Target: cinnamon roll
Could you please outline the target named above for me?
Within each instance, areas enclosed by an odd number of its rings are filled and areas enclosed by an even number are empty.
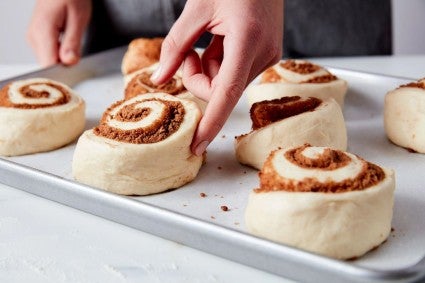
[[[176,73],[168,82],[161,85],[157,85],[153,84],[150,78],[153,73],[157,67],[157,63],[153,65],[139,70],[128,75],[124,77],[125,85],[125,89],[124,93],[125,99],[131,98],[140,94],[149,93],[160,92],[167,93],[173,95],[182,99],[187,99],[193,101],[198,104],[204,114],[207,104],[208,103],[192,94],[185,88],[183,84],[181,71],[179,69]]]
[[[16,81],[7,85],[0,90],[0,155],[9,156],[21,155],[52,150],[68,144],[78,137],[84,129],[85,121],[85,104],[82,98],[77,95],[67,86],[63,84],[52,80],[40,78],[29,79]]]
[[[425,153],[425,78],[402,86],[387,93],[385,98],[384,113],[384,122],[386,134],[391,141],[395,144],[413,151],[421,153]]]
[[[128,49],[123,58],[121,67],[123,75],[127,75],[141,69],[152,65],[158,62],[160,57],[161,46],[164,38],[138,38],[130,42]]]
[[[256,102],[266,100],[270,100],[282,97],[295,95],[305,97],[316,97],[322,99],[330,97],[334,98],[343,109],[345,95],[348,87],[346,81],[337,77],[324,68],[320,66],[304,60],[287,60],[280,62],[264,71],[261,75],[259,83],[250,85],[246,90],[246,94],[250,106]]]
[[[235,137],[235,146],[236,158],[240,163],[251,166],[260,170],[263,164],[270,152],[278,148],[285,148],[310,143],[319,146],[327,146],[342,150],[346,150],[347,146],[347,133],[342,112],[336,101],[332,98],[328,98],[323,100],[314,97],[304,98],[297,96],[291,96],[273,100],[258,102],[252,105],[250,112],[251,119],[253,123],[251,133]]]
[[[369,162],[355,155],[326,147],[315,147],[307,145],[285,150],[281,149],[271,153],[259,175],[260,179],[260,188],[254,189],[250,194],[245,213],[245,218],[248,231],[256,235],[278,242],[323,255],[340,259],[348,259],[358,257],[384,242],[390,233],[393,210],[395,183],[394,172]]]
[[[145,195],[161,192],[169,189],[181,187],[195,178],[201,166],[204,157],[194,156],[189,148],[198,123],[201,118],[201,112],[197,104],[187,100],[180,99],[166,93],[150,93],[137,96],[127,100],[118,101],[106,110],[98,126],[93,129],[84,132],[78,141],[74,154],[72,168],[75,179],[83,183],[115,193],[127,195]]]

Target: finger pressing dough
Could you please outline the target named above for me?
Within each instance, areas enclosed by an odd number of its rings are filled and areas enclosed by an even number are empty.
[[[150,93],[119,101],[106,110],[99,125],[93,129],[84,132],[78,141],[74,155],[72,167],[75,179],[83,183],[115,193],[127,195],[145,195],[161,192],[169,189],[181,187],[195,178],[201,166],[203,158],[193,155],[190,148],[193,136],[201,116],[201,112],[196,103],[186,100],[180,99],[166,93]]]

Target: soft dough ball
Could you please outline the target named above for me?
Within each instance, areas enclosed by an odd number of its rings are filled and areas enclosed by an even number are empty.
[[[252,84],[246,89],[246,93],[250,107],[256,102],[267,100],[271,100],[287,96],[316,97],[320,99],[334,98],[343,110],[344,100],[348,87],[348,85],[346,81],[334,75],[324,68],[305,60],[283,60],[264,71],[260,76],[260,82],[256,84]]]
[[[85,104],[82,98],[75,94],[68,86],[53,80],[41,78],[28,79],[16,81],[7,85],[0,90],[0,155],[11,156],[28,154],[53,150],[65,145],[73,141],[81,134],[84,129],[85,123]]]
[[[346,150],[347,146],[347,133],[342,112],[335,99],[329,98],[322,100],[314,97],[304,98],[297,96],[292,96],[268,101],[256,102],[251,108],[250,115],[253,122],[252,126],[253,130],[249,133],[239,136],[235,138],[235,146],[236,158],[240,163],[251,166],[259,170],[262,168],[264,162],[269,155],[271,151],[281,148],[285,148],[292,147],[308,143],[318,146],[327,146],[342,150]]]
[[[98,126],[93,129],[84,132],[78,141],[74,155],[72,167],[74,178],[83,183],[115,193],[127,195],[144,195],[158,193],[170,189],[181,187],[195,178],[203,162],[203,157],[192,154],[190,147],[194,133],[201,118],[201,112],[196,103],[186,100],[180,99],[166,93],[151,93],[137,96],[127,100],[118,101],[106,110]]]
[[[391,224],[393,212],[395,181],[394,172],[371,163],[353,154],[325,147],[317,147],[305,145],[296,148],[275,150],[268,158],[260,174],[260,187],[250,193],[245,213],[245,220],[248,231],[258,236],[319,254],[339,259],[348,259],[358,257],[378,246],[386,240],[391,230]]]
[[[143,68],[148,67],[158,62],[160,57],[161,47],[164,38],[138,38],[131,41],[125,54],[123,58],[121,67],[123,75],[127,75]]]
[[[425,153],[425,79],[421,79],[421,80],[404,85],[387,93],[385,98],[384,117],[385,130],[388,137],[393,143],[402,147],[421,153]]]

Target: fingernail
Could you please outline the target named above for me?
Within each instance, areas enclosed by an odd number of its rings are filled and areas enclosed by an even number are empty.
[[[159,65],[156,70],[155,70],[151,76],[151,81],[153,81],[153,82],[157,80],[160,76],[161,72],[161,65]]]
[[[209,144],[209,142],[207,141],[203,141],[201,142],[196,146],[195,153],[196,156],[200,156],[204,153],[206,149]]]
[[[64,57],[63,59],[64,63],[73,63],[78,60],[78,56],[76,52],[73,50],[69,49],[65,51]]]

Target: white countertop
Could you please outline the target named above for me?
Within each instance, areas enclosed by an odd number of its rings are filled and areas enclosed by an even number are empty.
[[[117,224],[0,184],[0,282],[233,282],[290,282],[289,280],[227,260]],[[311,59],[316,62],[327,66],[338,67],[397,76],[416,78],[425,77],[425,55],[417,56],[401,56],[334,58]],[[20,65],[0,65],[0,79],[6,78],[32,70],[36,66]]]

